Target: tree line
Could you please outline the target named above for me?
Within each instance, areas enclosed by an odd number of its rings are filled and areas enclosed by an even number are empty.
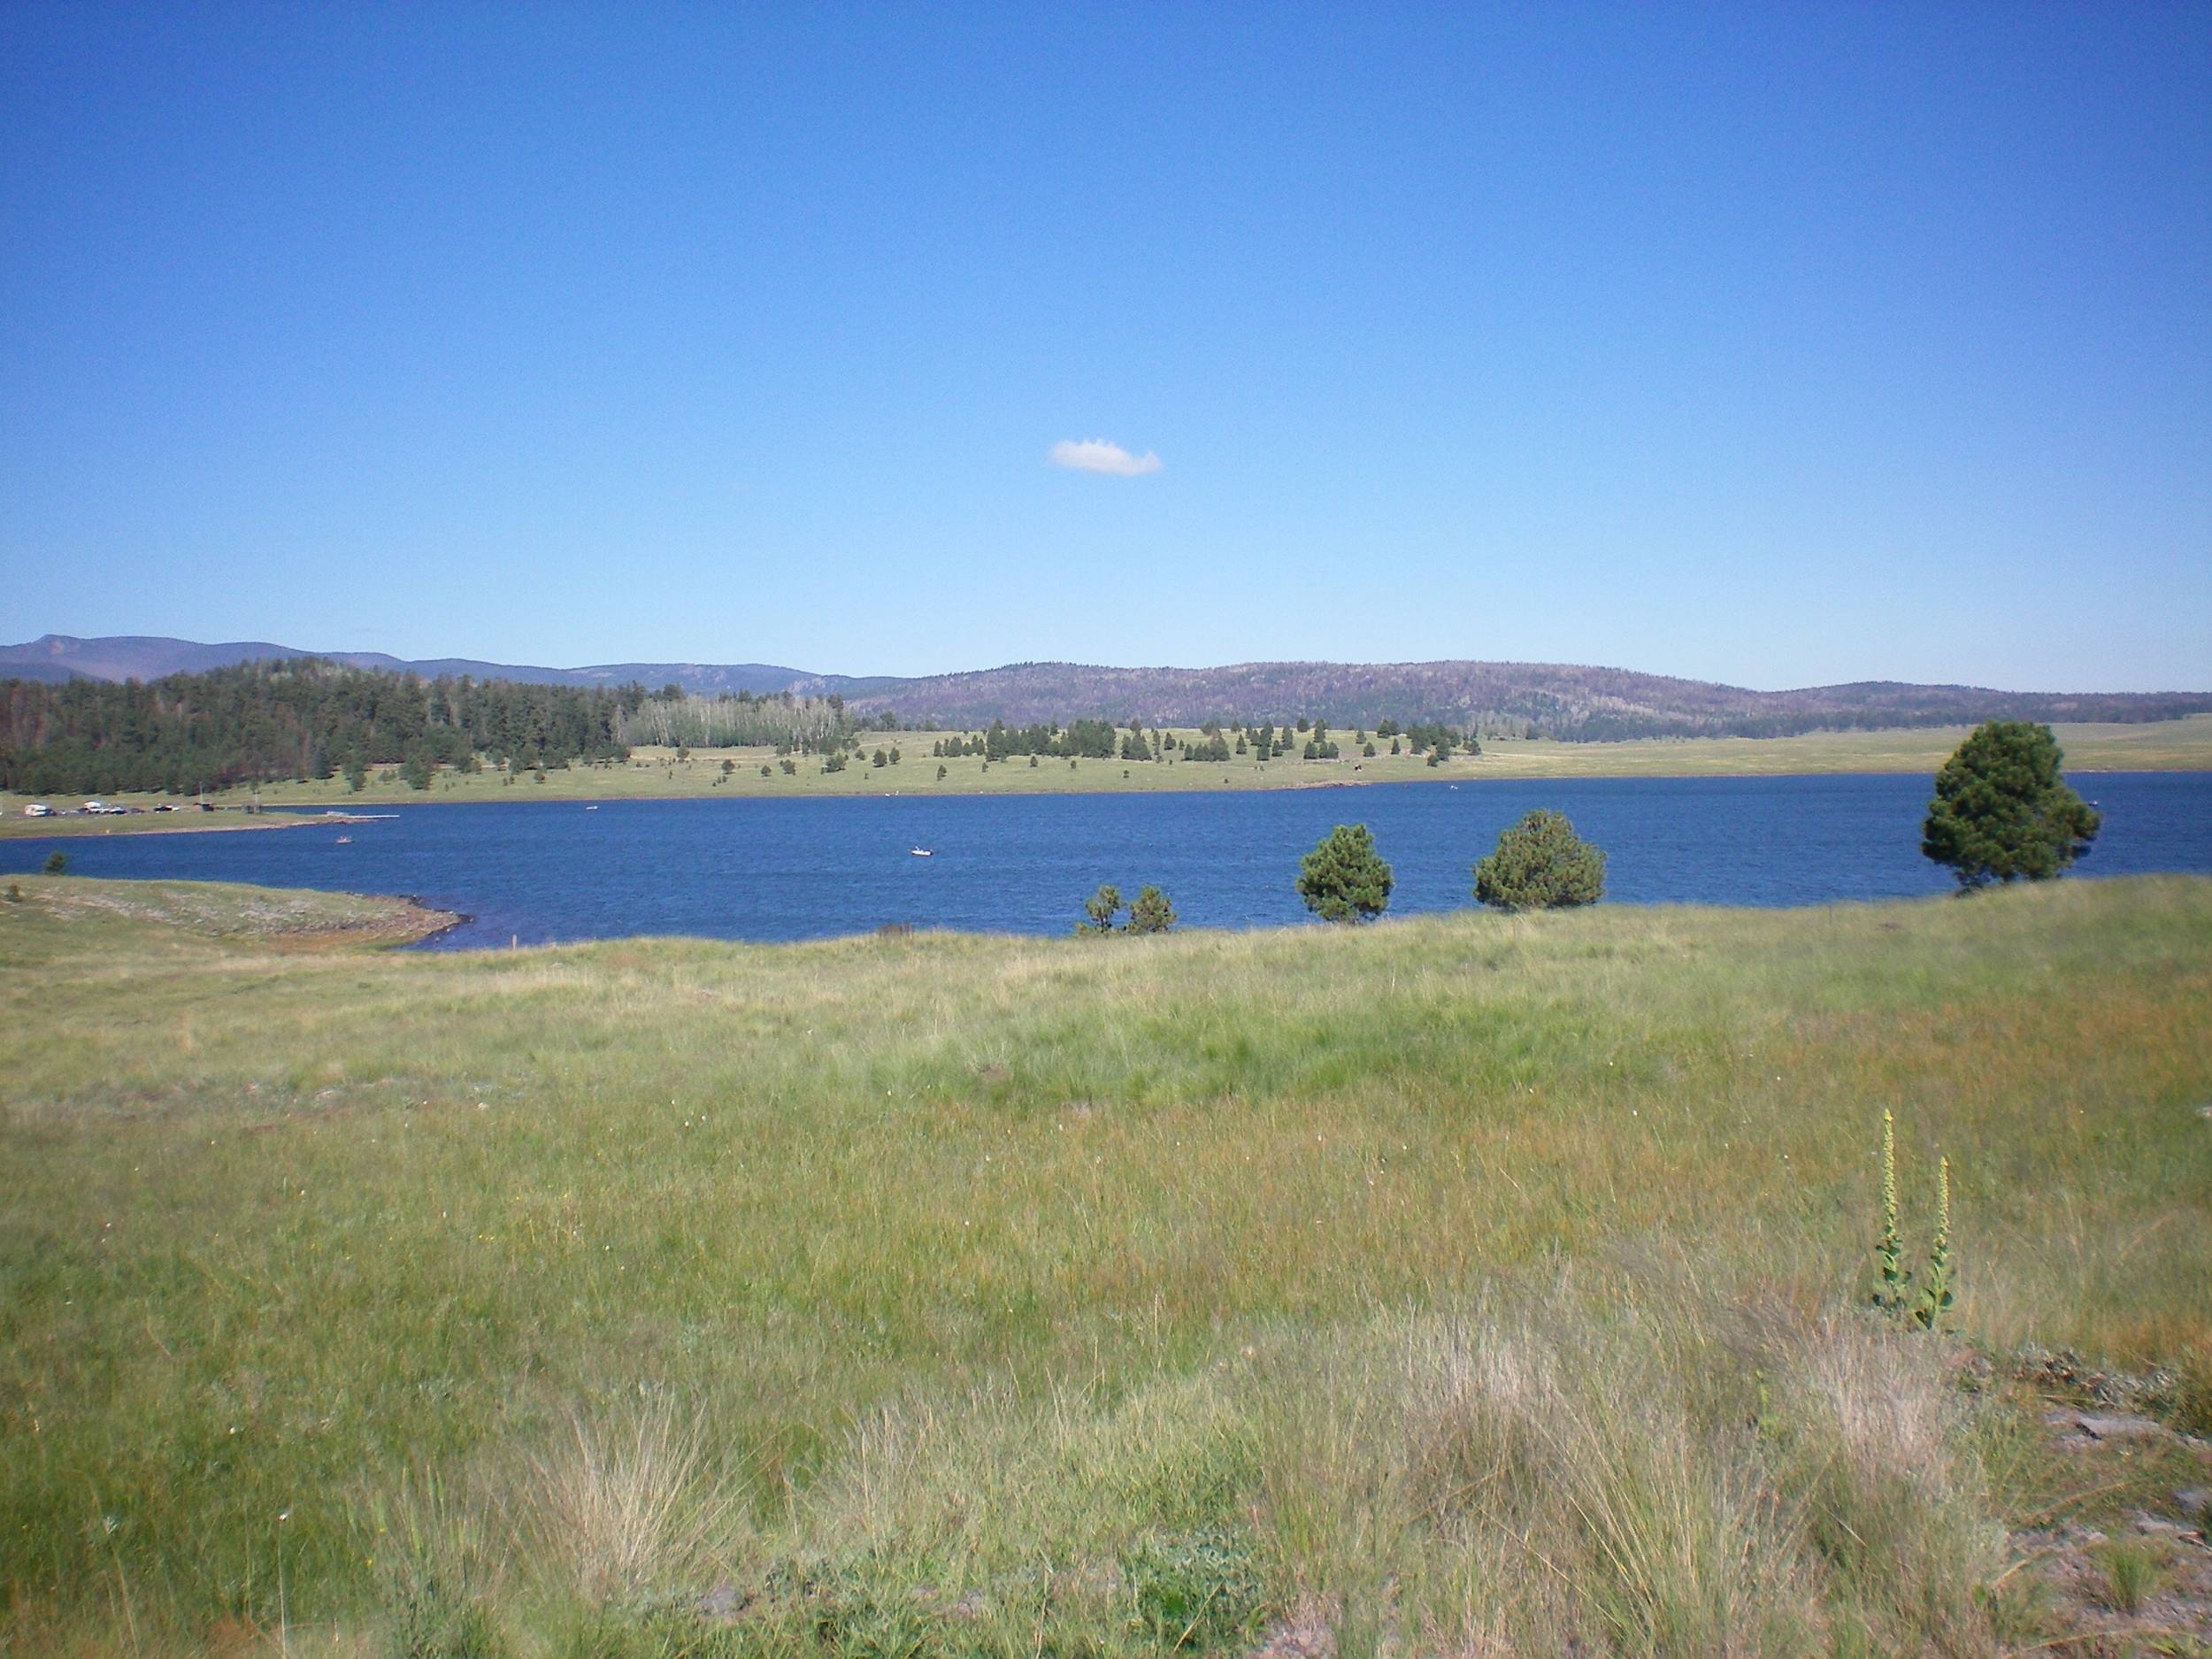
[[[758,695],[747,691],[713,695],[688,693],[672,684],[634,706],[619,710],[613,731],[624,745],[675,748],[769,746],[788,752],[819,752],[843,746],[856,728],[841,695],[799,696],[788,692]]]
[[[795,752],[849,744],[855,723],[837,699],[690,695],[675,687],[554,686],[355,669],[312,658],[248,664],[142,683],[0,681],[0,787],[25,794],[193,791],[347,775],[358,787],[372,766],[396,766],[414,787],[426,788],[439,766],[474,771],[487,762],[517,770],[626,759],[632,742],[682,739],[695,726],[725,741],[771,742]]]
[[[1064,728],[1056,723],[1010,726],[996,719],[987,729],[940,739],[932,745],[933,758],[979,756],[992,763],[1019,756],[1143,761],[1187,760],[1214,763],[1248,757],[1261,762],[1288,755],[1309,760],[1337,760],[1344,752],[1325,723],[1303,718],[1278,728],[1271,723],[1230,726],[1213,719],[1201,724],[1196,737],[1145,726],[1141,720],[1077,719]],[[1378,725],[1371,737],[1364,728],[1355,728],[1349,741],[1367,758],[1379,755],[1378,741],[1388,741],[1391,754],[1427,752],[1434,764],[1456,753],[1480,754],[1480,744],[1473,735],[1436,722],[1417,722],[1403,726],[1387,718]]]

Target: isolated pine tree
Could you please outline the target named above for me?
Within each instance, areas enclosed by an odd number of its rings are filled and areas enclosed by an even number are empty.
[[[1326,922],[1357,923],[1373,919],[1386,910],[1394,882],[1390,866],[1378,856],[1371,833],[1363,826],[1339,826],[1302,859],[1296,887],[1308,908]]]
[[[1532,810],[1502,835],[1495,850],[1473,866],[1474,896],[1482,904],[1509,910],[1571,907],[1595,902],[1602,896],[1606,855],[1578,837],[1570,820],[1557,811]]]
[[[1939,772],[1921,848],[1927,858],[1949,867],[1962,889],[1972,890],[1993,881],[2051,879],[2088,852],[2101,818],[2062,780],[2062,755],[2048,726],[2027,722],[1992,721],[1978,726]]]

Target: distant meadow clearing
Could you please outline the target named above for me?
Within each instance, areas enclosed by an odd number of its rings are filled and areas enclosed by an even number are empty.
[[[2055,1461],[2012,1368],[2046,1348],[2163,1381],[2161,1410],[2212,1428],[2212,880],[2155,878],[1791,913],[1660,909],[1420,919],[1355,930],[1035,941],[923,934],[769,949],[661,940],[432,958],[351,943],[417,926],[380,900],[29,877],[0,911],[7,1056],[0,1073],[0,1573],[9,1650],[820,1653],[1235,1651],[1320,1629],[1353,1651],[1991,1653],[2053,1617],[2007,1554],[2005,1526],[2147,1501],[2188,1478],[2175,1450],[2088,1483]],[[1939,1151],[1952,1158],[1958,1336],[1933,1339],[1864,1313],[1883,1108],[1896,1112],[1907,1234],[1926,1248]]]

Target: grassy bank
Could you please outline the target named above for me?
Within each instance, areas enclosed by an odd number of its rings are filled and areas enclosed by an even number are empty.
[[[2158,1409],[2191,1421],[2212,1363],[2212,882],[2173,877],[1793,913],[1643,909],[1086,943],[921,935],[769,949],[652,940],[457,957],[287,948],[286,907],[372,906],[326,895],[29,879],[1,910],[0,1641],[26,1652],[277,1646],[366,1652],[1135,1653],[1333,1638],[1343,1653],[1992,1653],[2058,1629],[2007,1531],[2164,1502],[2192,1455],[2162,1443],[2108,1471],[2064,1465],[2004,1377],[2022,1344],[2064,1347],[2132,1371],[2172,1368]],[[1875,1151],[1883,1107],[1898,1113],[1908,1231],[1925,1243],[1938,1152],[1953,1158],[1963,1344],[1911,1337],[1855,1311],[1879,1215]]]
[[[932,758],[929,748],[946,733],[871,734],[858,759],[839,772],[825,772],[819,757],[800,757],[787,776],[772,749],[638,750],[627,763],[588,764],[511,777],[497,771],[439,773],[428,791],[413,790],[390,768],[379,769],[357,794],[341,778],[263,786],[257,795],[265,805],[319,810],[420,801],[599,800],[741,796],[793,798],[864,795],[1002,795],[1239,790],[1550,777],[1692,777],[1897,772],[1932,774],[1968,733],[1961,728],[1820,733],[1795,737],[1579,743],[1493,739],[1480,757],[1457,757],[1434,769],[1416,754],[1363,756],[1341,729],[1333,733],[1344,753],[1334,762],[1234,758],[1226,763],[1136,762],[1017,757],[988,765],[979,756]],[[2054,728],[2072,771],[2212,771],[2212,715],[2147,725],[2062,725]],[[0,833],[52,833],[22,828],[27,797],[0,794]],[[248,820],[227,815],[194,823],[126,819],[132,827],[241,827]],[[211,796],[228,807],[243,803],[248,793],[230,790]],[[901,753],[898,764],[872,765],[878,748]],[[114,828],[116,819],[43,820]],[[118,802],[150,805],[163,797],[123,795]]]

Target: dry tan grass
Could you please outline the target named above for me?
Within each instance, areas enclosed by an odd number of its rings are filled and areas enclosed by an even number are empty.
[[[735,1512],[732,1494],[718,1478],[702,1426],[670,1400],[656,1397],[569,1415],[562,1437],[533,1461],[532,1528],[541,1557],[567,1589],[588,1601],[606,1601],[670,1586],[701,1586],[715,1545],[726,1545]]]

